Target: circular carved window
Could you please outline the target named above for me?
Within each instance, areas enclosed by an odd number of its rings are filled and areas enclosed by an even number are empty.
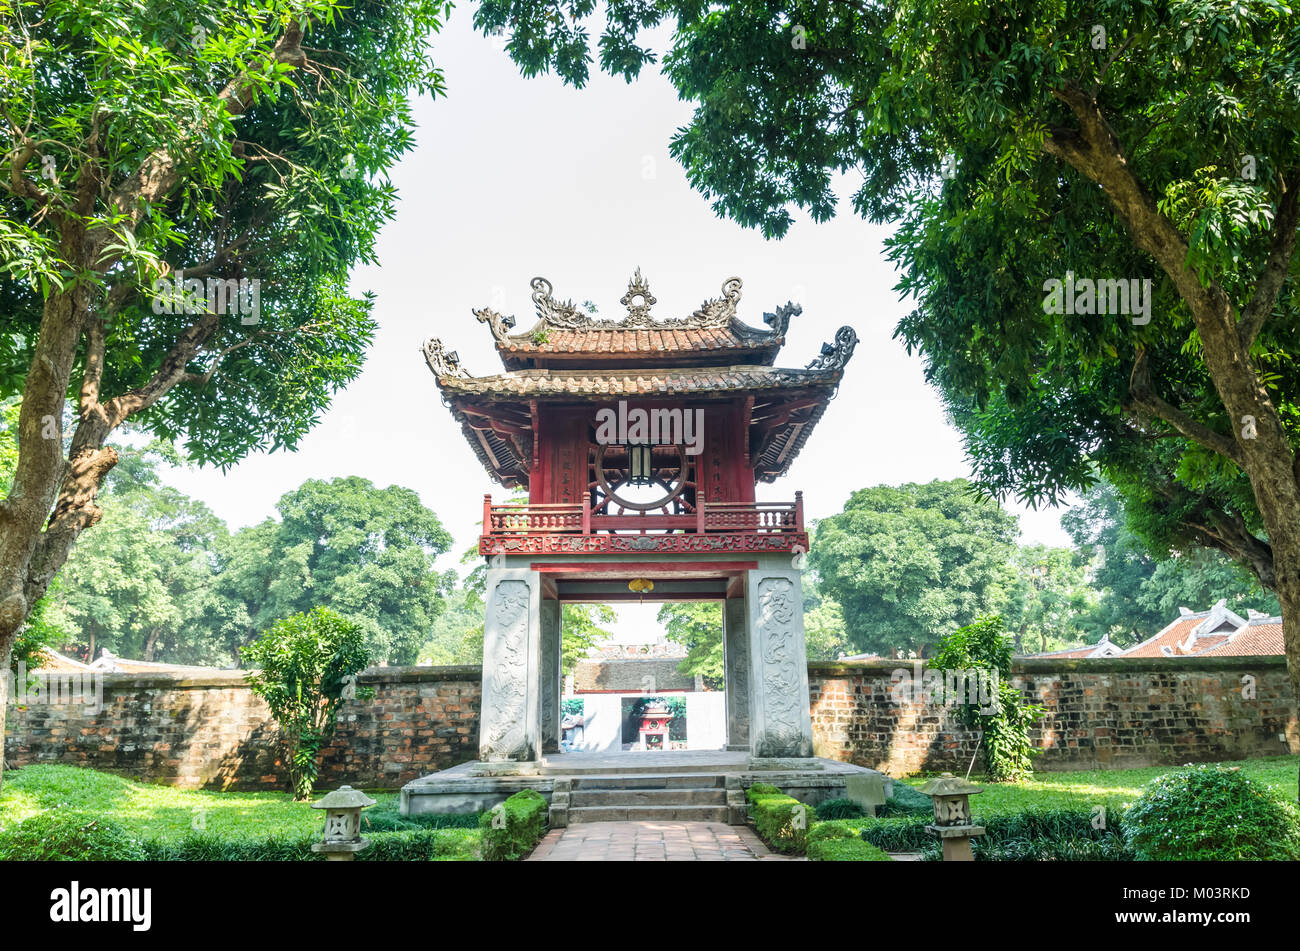
[[[624,445],[597,445],[594,452],[592,489],[597,497],[593,510],[608,514],[630,511],[643,513],[658,509],[668,513],[681,510],[685,491],[694,487],[689,460],[682,445],[658,445],[650,447],[632,447]],[[633,457],[633,452],[649,450],[649,461],[637,462]]]

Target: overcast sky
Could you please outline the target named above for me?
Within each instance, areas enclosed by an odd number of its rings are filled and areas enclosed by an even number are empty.
[[[360,475],[382,487],[393,484],[414,488],[455,537],[455,555],[444,556],[440,567],[451,567],[475,538],[484,492],[503,498],[507,490],[490,482],[440,398],[418,347],[429,336],[441,337],[474,376],[501,371],[489,331],[470,312],[485,305],[516,317],[519,331],[535,320],[527,282],[537,274],[551,280],[557,298],[594,301],[601,317],[620,317],[629,276],[640,266],[657,300],[656,318],[687,316],[734,274],[744,281],[739,318],[762,328],[762,314],[791,299],[803,305],[803,315],[793,319],[778,365],[803,367],[842,324],[851,324],[861,339],[836,398],[784,480],[759,487],[760,499],[787,500],[802,488],[809,519],[834,514],[857,487],[970,476],[958,433],[946,422],[938,397],[923,381],[923,364],[891,336],[907,306],[892,289],[898,278],[882,252],[888,231],[856,218],[844,200],[839,217],[819,225],[800,215],[786,238],[772,242],[715,215],[668,154],[669,137],[690,118],[690,108],[654,68],[632,85],[598,74],[584,91],[567,88],[551,77],[524,80],[496,41],[473,33],[470,7],[461,7],[432,43],[449,95],[415,104],[417,146],[392,173],[401,201],[378,241],[379,264],[355,271],[354,291],[374,291],[379,328],[362,376],[335,398],[327,415],[296,452],[252,456],[225,474],[214,469],[171,472],[169,481],[206,502],[234,529],[270,517],[280,496],[308,479]],[[1035,512],[1007,504],[1019,517],[1024,541],[1068,545],[1055,510]]]

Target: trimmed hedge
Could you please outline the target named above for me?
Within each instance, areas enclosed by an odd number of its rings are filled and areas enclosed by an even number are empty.
[[[145,857],[153,861],[319,861],[325,858],[312,851],[312,845],[320,839],[316,835],[251,839],[230,839],[207,833],[194,833],[177,842],[146,841],[144,845]],[[401,861],[474,860],[479,857],[480,833],[475,829],[421,829],[412,831],[368,833],[363,834],[371,846],[355,855],[355,861]]]
[[[808,859],[812,861],[891,861],[890,857],[882,850],[862,839],[857,832],[858,823],[844,820],[832,820],[815,823],[808,833],[806,851]]]
[[[432,814],[402,815],[395,800],[391,802],[365,810],[362,814],[362,835],[368,837],[370,833],[408,831],[417,831],[423,829],[475,829],[479,828],[480,814],[476,812],[463,814]]]
[[[746,795],[750,803],[758,835],[777,852],[800,854],[805,852],[812,809],[803,803],[782,793],[778,788],[769,784],[757,783],[748,788]]]
[[[502,803],[482,814],[479,823],[482,834],[482,856],[487,861],[516,861],[532,851],[545,833],[548,825],[548,805],[544,796],[535,790],[526,789],[512,795]]]
[[[74,810],[53,808],[32,816],[0,833],[0,860],[11,861],[139,861],[147,858],[144,844],[113,819]]]

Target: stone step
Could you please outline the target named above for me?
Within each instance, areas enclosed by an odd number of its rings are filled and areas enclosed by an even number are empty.
[[[658,788],[574,790],[571,795],[569,808],[610,806],[615,807],[656,806],[691,806],[696,805],[725,806],[727,801],[725,788],[713,787],[709,788],[680,788],[674,789]]]
[[[661,762],[642,766],[632,765],[626,762],[610,762],[607,756],[599,765],[585,765],[570,761],[554,763],[545,762],[537,768],[540,775],[577,777],[588,776],[639,775],[688,774],[704,773],[709,774],[718,774],[719,764],[715,762],[703,762],[695,763],[687,762],[668,764]]]
[[[614,821],[704,821],[724,823],[728,821],[728,808],[724,805],[642,805],[638,806],[602,806],[570,807],[567,811],[567,820],[570,825],[578,823]]]
[[[723,788],[725,784],[725,774],[691,773],[687,774],[669,773],[635,774],[620,773],[616,774],[593,776],[576,775],[572,779],[572,790],[615,789],[688,789]]]

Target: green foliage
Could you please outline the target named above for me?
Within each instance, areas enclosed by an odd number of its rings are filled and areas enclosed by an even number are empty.
[[[784,794],[776,787],[769,784],[755,783],[747,789],[746,794],[758,835],[775,851],[786,853],[803,854],[806,849],[809,826],[813,824],[814,812],[812,808],[797,800]]]
[[[514,794],[480,816],[479,825],[482,836],[482,853],[484,861],[516,861],[533,850],[546,832],[548,821],[548,807],[545,797],[535,790],[527,789]]]
[[[477,829],[479,825],[479,813],[451,814],[431,814],[401,815],[398,806],[398,802],[396,798],[384,803],[380,803],[362,812],[362,833],[367,836],[372,832],[418,831],[422,829]]]
[[[809,861],[893,861],[884,851],[862,839],[853,823],[838,821],[823,821],[814,823],[807,836],[806,853]]]
[[[332,609],[362,628],[373,659],[398,664],[413,664],[442,608],[447,579],[433,568],[437,555],[449,549],[452,540],[435,514],[424,506],[414,491],[393,485],[381,490],[362,477],[309,480],[277,502],[279,517],[237,532],[221,553],[220,591],[247,616],[245,638],[284,617],[321,605]]]
[[[1193,548],[1176,557],[1153,558],[1147,537],[1156,534],[1153,516],[1143,512],[1139,503],[1130,502],[1128,513],[1116,487],[1103,480],[1085,493],[1080,504],[1061,514],[1061,525],[1070,535],[1080,556],[1089,559],[1093,585],[1099,596],[1097,604],[1076,619],[1079,627],[1088,631],[1085,641],[1096,643],[1104,633],[1119,646],[1130,646],[1156,633],[1178,615],[1181,605],[1204,611],[1223,597],[1229,608],[1244,617],[1251,608],[1273,614],[1281,613],[1276,597],[1262,589],[1255,578],[1220,552]]]
[[[892,784],[892,794],[883,805],[877,808],[877,817],[914,815],[933,816],[932,799],[898,780]]]
[[[566,604],[562,606],[561,641],[562,674],[566,676],[573,672],[577,662],[588,655],[591,649],[610,637],[613,633],[606,625],[614,623],[618,616],[609,605],[597,603],[587,604]]]
[[[1017,547],[1011,563],[1016,573],[1002,611],[1017,653],[1074,646],[1085,638],[1088,631],[1078,622],[1093,606],[1097,599],[1086,578],[1087,560],[1071,550],[1036,545]]]
[[[993,782],[1019,781],[1032,773],[1032,757],[1038,754],[1029,736],[1033,723],[1044,713],[1044,708],[1028,701],[1010,682],[1011,644],[1004,634],[1004,625],[1001,617],[983,617],[943,639],[930,663],[931,668],[948,671],[963,671],[969,678],[977,673],[989,677],[992,693],[988,703],[971,702],[967,691],[947,701],[956,700],[956,717],[965,727],[980,730],[980,747],[988,776]]]
[[[928,651],[944,635],[1001,605],[1012,576],[1008,566],[1016,533],[1016,519],[992,502],[978,498],[968,483],[961,479],[895,487],[881,486],[855,491],[841,513],[819,521],[808,564],[818,573],[819,590],[841,606],[850,642],[858,651],[873,651],[889,656],[893,651]]]
[[[687,647],[687,654],[677,667],[681,673],[689,676],[702,675],[710,689],[720,689],[725,683],[725,668],[722,623],[722,603],[715,601],[664,602],[658,612],[657,620],[664,625],[666,639]]]
[[[826,800],[817,805],[815,810],[818,821],[839,820],[860,818],[865,815],[864,809],[855,801],[845,798]]]
[[[159,861],[319,861],[324,859],[312,851],[312,845],[319,841],[319,835],[252,837],[225,837],[207,833],[193,833],[176,842],[147,840],[144,845],[147,860]],[[355,855],[355,861],[398,861],[477,860],[480,840],[479,829],[448,827],[364,833],[371,846]]]
[[[146,853],[141,841],[112,819],[86,812],[52,807],[11,827],[0,829],[0,861],[129,861],[146,859]]]
[[[577,87],[589,81],[589,63],[630,80],[657,62],[694,114],[672,139],[671,152],[717,213],[772,238],[786,234],[799,210],[818,223],[838,212],[837,184],[853,180],[852,209],[868,220],[898,224],[886,247],[901,273],[897,289],[915,301],[895,333],[925,364],[964,437],[978,483],[997,496],[1048,505],[1093,484],[1098,470],[1115,483],[1151,549],[1163,553],[1209,546],[1271,577],[1271,560],[1251,478],[1264,499],[1300,444],[1300,368],[1295,351],[1300,315],[1292,251],[1296,220],[1287,212],[1300,144],[1300,11],[1272,0],[1108,4],[952,3],[941,0],[829,4],[790,0],[717,5],[694,2],[480,0],[474,23],[482,32],[508,32],[507,52],[526,76],[551,71]],[[855,634],[872,615],[839,594],[839,587],[878,590],[881,613],[900,604],[906,631],[920,624],[931,639],[996,608],[988,602],[964,613],[924,602],[915,579],[939,574],[933,564],[892,563],[882,542],[877,563],[898,573],[904,587],[893,602],[869,565],[848,560],[844,578],[826,577]],[[1046,283],[1069,273],[1090,279],[1151,280],[1148,321],[1045,308]],[[1283,430],[1270,449],[1246,454],[1241,420],[1223,404],[1227,394],[1268,393],[1268,430]],[[1232,325],[1252,302],[1263,306],[1260,335],[1242,351]],[[1158,409],[1133,397],[1147,370]],[[888,621],[862,647],[890,647]],[[649,45],[657,27],[673,30],[665,52]],[[1273,525],[1294,524],[1297,514],[1279,502]],[[1109,30],[1104,50],[1091,43],[1095,23]],[[1280,276],[1275,300],[1262,274]],[[1209,341],[1197,326],[1228,329]]]
[[[1129,841],[1141,859],[1214,861],[1267,859],[1300,860],[1300,813],[1294,805],[1235,768],[1213,765],[1201,765],[1173,771],[1150,782],[1124,816],[1123,825]]]
[[[339,708],[348,691],[353,696],[365,695],[355,687],[355,676],[368,665],[369,658],[361,628],[327,608],[317,608],[306,614],[298,614],[279,622],[243,651],[243,660],[261,668],[247,677],[251,689],[266,701],[278,724],[286,752],[286,768],[296,800],[308,799],[317,774],[319,750],[334,731]]]

